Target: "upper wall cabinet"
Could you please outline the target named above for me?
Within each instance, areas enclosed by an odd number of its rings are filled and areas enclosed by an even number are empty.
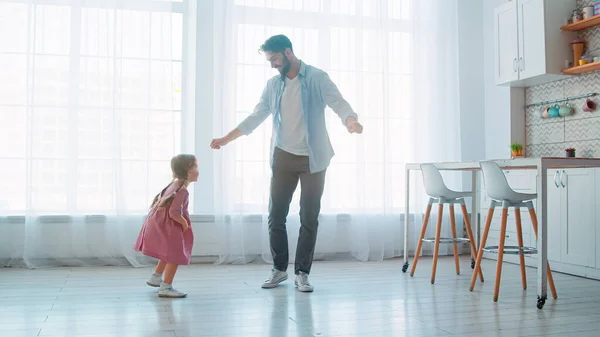
[[[495,84],[517,87],[527,87],[566,78],[560,71],[565,68],[565,61],[572,61],[572,54],[570,43],[576,37],[575,33],[562,31],[560,28],[576,7],[576,0],[512,0],[496,8],[494,14],[495,64]]]

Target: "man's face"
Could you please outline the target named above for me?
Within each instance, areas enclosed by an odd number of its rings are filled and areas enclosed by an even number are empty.
[[[270,63],[272,68],[275,68],[283,75],[287,74],[290,69],[290,63],[285,53],[280,52],[276,53],[268,51],[266,53],[265,51],[266,60]]]

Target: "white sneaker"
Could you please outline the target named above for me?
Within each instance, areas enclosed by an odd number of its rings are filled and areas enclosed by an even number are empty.
[[[160,287],[160,286],[162,282],[162,275],[161,275],[154,273],[152,275],[146,283],[150,286],[153,287]]]
[[[307,274],[303,272],[299,272],[295,279],[295,287],[296,285],[298,291],[303,292],[312,292],[314,288],[310,284],[308,280],[308,274]]]
[[[272,269],[270,277],[262,283],[262,288],[274,288],[278,286],[278,284],[284,281],[288,278],[287,272],[278,270],[276,269]]]
[[[164,282],[160,284],[160,288],[158,294],[159,297],[170,298],[182,298],[187,296],[187,294],[179,291],[172,287],[173,286],[169,284],[165,284]]]

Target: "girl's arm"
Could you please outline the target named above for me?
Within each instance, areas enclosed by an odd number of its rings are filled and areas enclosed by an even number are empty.
[[[172,201],[171,205],[169,209],[169,214],[170,218],[177,222],[181,225],[183,230],[186,231],[189,229],[189,225],[187,221],[183,216],[183,206],[185,202],[189,197],[189,191],[183,186],[175,195]]]

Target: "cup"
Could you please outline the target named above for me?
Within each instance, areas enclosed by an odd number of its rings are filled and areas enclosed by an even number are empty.
[[[580,59],[578,62],[580,66],[582,66],[586,64],[587,64],[587,60],[585,59]]]
[[[559,117],[559,114],[560,106],[557,104],[548,109],[548,117],[553,118]]]
[[[592,17],[593,15],[594,17],[594,6],[588,6],[584,7],[582,12],[584,20]]]
[[[585,103],[583,105],[582,109],[583,111],[590,112],[594,110],[596,106],[595,102],[589,99],[586,99]]]
[[[564,105],[559,108],[559,116],[564,117],[571,115],[572,111],[572,107],[567,103],[564,104]]]

